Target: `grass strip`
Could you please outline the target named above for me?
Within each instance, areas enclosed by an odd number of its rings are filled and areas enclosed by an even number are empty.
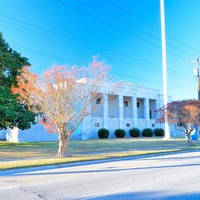
[[[19,168],[34,167],[50,165],[55,165],[71,163],[76,162],[98,160],[114,158],[119,158],[123,157],[165,153],[181,151],[186,150],[191,150],[200,149],[200,141],[195,141],[195,146],[187,146],[185,140],[181,139],[161,140],[163,139],[137,139],[128,138],[124,139],[120,139],[98,140],[76,141],[70,141],[70,143],[68,151],[70,156],[65,158],[61,158],[55,157],[58,145],[57,142],[18,143],[0,142],[0,156],[1,160],[0,165],[0,170],[6,170]]]

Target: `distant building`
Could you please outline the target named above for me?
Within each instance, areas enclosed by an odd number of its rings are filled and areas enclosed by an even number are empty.
[[[119,128],[126,130],[126,137],[130,137],[128,132],[132,127],[139,128],[141,131],[145,128],[152,128],[161,127],[161,125],[155,123],[156,119],[156,115],[155,110],[163,106],[163,95],[161,95],[159,90],[153,89],[145,88],[128,83],[124,83],[120,88],[115,94],[106,92],[107,93],[102,92],[99,99],[95,99],[91,104],[91,110],[95,104],[99,104],[99,107],[93,111],[90,115],[86,116],[82,123],[71,137],[71,139],[87,139],[98,138],[98,130],[102,128],[107,128],[110,132],[110,138],[115,138],[114,131]],[[58,139],[57,134],[48,134],[44,129],[41,124],[32,125],[32,129],[25,130],[13,129],[15,130],[8,129],[5,134],[5,130],[0,132],[0,139],[6,139],[13,142],[21,142],[44,141],[54,141]]]

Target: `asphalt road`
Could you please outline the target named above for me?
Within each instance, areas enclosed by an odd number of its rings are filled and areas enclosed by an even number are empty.
[[[192,152],[185,152],[166,155],[162,155],[122,159],[97,162],[80,163],[79,165],[68,165],[67,167],[63,167],[51,169],[42,168],[39,170],[25,171],[27,170],[5,173],[0,173],[0,200],[82,200],[86,200],[90,199],[97,200],[132,200],[130,199],[143,200],[147,199],[154,200],[187,200],[200,200],[200,151],[194,151]]]

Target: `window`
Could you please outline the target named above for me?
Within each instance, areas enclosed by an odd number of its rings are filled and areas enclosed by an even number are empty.
[[[130,127],[130,123],[126,123],[126,127]]]
[[[94,123],[94,127],[99,127],[99,123]]]
[[[46,116],[43,116],[42,120],[44,121],[42,122],[46,122],[47,120]]]
[[[149,110],[149,119],[152,119],[152,112],[153,111]]]
[[[96,104],[100,104],[101,100],[100,98],[96,100]]]
[[[128,101],[124,101],[124,107],[128,107]]]
[[[155,127],[155,124],[152,124],[152,127]]]
[[[140,104],[141,103],[137,102],[137,106],[139,109],[140,105]]]
[[[183,122],[179,122],[178,121],[177,126],[184,126],[184,123]]]

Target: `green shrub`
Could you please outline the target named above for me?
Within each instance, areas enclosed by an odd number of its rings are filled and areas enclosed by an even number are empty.
[[[109,130],[108,130],[104,128],[100,129],[98,131],[98,137],[101,139],[108,138],[109,136]]]
[[[153,130],[149,128],[147,128],[142,131],[142,135],[145,137],[152,137],[153,135]]]
[[[165,133],[164,129],[160,128],[155,128],[157,129],[153,129],[155,130],[153,131],[155,136],[164,136],[165,134]]]
[[[140,133],[140,130],[136,128],[132,128],[134,129],[130,129],[129,132],[130,136],[133,137],[139,137]]]
[[[116,129],[115,132],[114,132],[116,137],[119,138],[124,138],[126,134],[125,130],[121,129]]]

